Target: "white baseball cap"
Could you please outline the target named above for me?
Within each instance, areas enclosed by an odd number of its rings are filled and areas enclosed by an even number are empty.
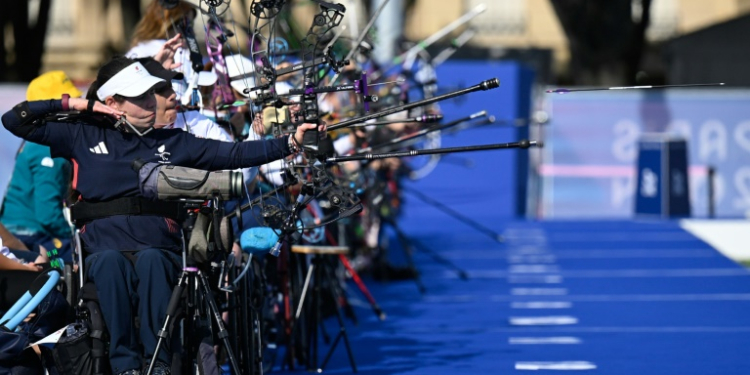
[[[115,95],[119,95],[125,97],[137,97],[148,91],[155,85],[166,80],[150,75],[145,67],[140,62],[135,62],[120,71],[102,85],[97,91],[98,98],[103,101],[107,97]]]

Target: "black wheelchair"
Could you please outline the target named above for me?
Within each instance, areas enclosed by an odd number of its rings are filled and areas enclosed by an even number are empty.
[[[181,204],[187,213],[183,234],[181,275],[172,295],[163,325],[158,333],[157,353],[168,343],[173,349],[171,370],[173,374],[220,374],[222,363],[231,369],[232,373],[261,374],[270,368],[268,359],[275,353],[277,325],[267,311],[269,296],[261,259],[245,255],[236,260],[231,254],[233,236],[221,209],[222,203],[217,199],[205,206],[206,201],[182,200]],[[67,298],[74,310],[72,314],[73,325],[56,349],[61,374],[85,374],[112,375],[108,360],[109,339],[97,296],[95,285],[84,277],[86,251],[78,228],[84,224],[73,215],[76,226],[74,264],[66,267],[64,278]]]

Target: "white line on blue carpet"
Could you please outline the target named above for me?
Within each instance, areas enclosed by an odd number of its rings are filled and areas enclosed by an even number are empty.
[[[568,295],[568,290],[564,288],[511,288],[511,294],[514,295],[556,295]]]
[[[535,316],[531,317],[509,317],[508,321],[510,325],[519,326],[538,326],[567,325],[578,324],[578,318],[571,316]]]
[[[563,282],[563,278],[558,275],[531,275],[513,276],[513,275],[508,277],[508,283],[515,284],[560,284]]]
[[[744,268],[738,267],[732,267],[730,268],[683,269],[610,269],[588,270],[569,270],[559,271],[561,277],[568,278],[633,278],[656,277],[745,277],[750,276],[750,271]],[[506,278],[510,276],[508,271],[504,270],[465,270],[470,278],[479,279]],[[441,277],[451,279],[459,277],[452,271],[444,271]],[[429,278],[428,274],[422,278]]]
[[[577,259],[600,258],[608,259],[617,258],[713,258],[721,256],[718,251],[708,248],[700,249],[679,249],[671,250],[649,249],[603,249],[581,250],[556,250],[553,252],[548,252],[532,254],[520,254],[509,251],[499,251],[494,249],[478,250],[452,251],[441,252],[441,256],[452,259],[506,259],[510,262],[515,263],[551,263],[558,259]]]
[[[596,364],[586,361],[563,361],[559,362],[515,362],[515,370],[530,370],[534,371],[541,370],[592,370],[597,368]]]
[[[567,301],[530,301],[526,302],[512,302],[510,307],[514,309],[566,309],[572,307],[572,303]]]
[[[555,337],[509,337],[508,343],[514,345],[534,345],[557,344],[564,345],[577,344],[581,344],[582,342],[581,338],[566,336],[559,336]]]
[[[552,289],[514,288],[512,291],[513,295],[499,294],[493,295],[471,294],[435,296],[429,295],[425,296],[422,301],[426,303],[466,302],[481,301],[523,303],[537,303],[541,302],[552,303],[593,302],[669,302],[692,301],[750,301],[750,293],[728,293],[706,294],[646,294],[602,295],[582,295],[568,294],[566,289]],[[527,297],[537,298],[540,296],[545,296],[556,299],[556,301],[518,301]]]

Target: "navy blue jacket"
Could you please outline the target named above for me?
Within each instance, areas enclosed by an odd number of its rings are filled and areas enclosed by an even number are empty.
[[[287,138],[233,143],[201,139],[179,129],[152,131],[142,137],[99,124],[56,122],[42,122],[29,130],[29,125],[24,125],[15,111],[11,110],[2,115],[2,123],[10,132],[29,141],[49,146],[53,157],[63,157],[73,162],[73,188],[81,194],[81,199],[90,202],[105,202],[116,198],[141,196],[137,174],[131,167],[133,161],[139,158],[147,162],[155,162],[207,170],[223,170],[258,166],[291,154]],[[152,247],[180,251],[181,247],[181,235],[178,224],[167,218],[156,216],[129,216],[121,215],[93,220],[81,228],[82,238],[89,253],[110,249],[121,250],[140,250]],[[27,102],[32,118],[62,111],[61,100]]]

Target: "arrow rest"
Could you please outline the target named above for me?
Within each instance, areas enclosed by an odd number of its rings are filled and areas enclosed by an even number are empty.
[[[328,63],[332,70],[336,73],[340,73],[343,66],[349,65],[350,61],[348,60],[336,60],[335,56],[334,56],[332,47],[328,47],[325,56]]]

